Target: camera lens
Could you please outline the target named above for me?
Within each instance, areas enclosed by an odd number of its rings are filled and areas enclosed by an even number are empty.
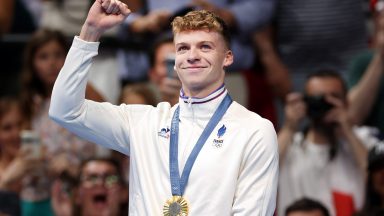
[[[326,113],[332,108],[332,105],[326,101],[325,96],[323,95],[316,95],[312,96],[306,95],[304,98],[305,103],[307,104],[307,114],[309,118],[314,119],[319,119],[323,118]]]

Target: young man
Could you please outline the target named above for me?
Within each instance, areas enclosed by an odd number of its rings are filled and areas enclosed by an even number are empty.
[[[76,37],[53,91],[50,116],[58,122],[81,136],[103,146],[114,149],[130,156],[129,205],[130,215],[272,215],[275,209],[278,169],[278,158],[276,134],[271,123],[231,100],[224,85],[224,68],[230,65],[233,60],[232,52],[228,48],[229,43],[227,29],[224,22],[212,13],[204,11],[196,11],[175,19],[173,23],[174,40],[176,51],[175,69],[182,83],[181,95],[178,104],[172,107],[167,103],[159,103],[157,107],[141,105],[126,105],[116,106],[106,103],[98,103],[84,99],[84,92],[87,74],[91,64],[92,57],[97,54],[98,43],[93,42],[98,40],[103,31],[120,23],[129,13],[127,6],[118,1],[98,0],[93,4],[79,37]]]
[[[283,215],[285,208],[292,202],[305,196],[322,202],[329,210],[332,215],[350,215],[357,209],[361,208],[364,194],[364,177],[367,154],[367,149],[376,144],[376,140],[368,128],[356,128],[349,122],[346,98],[347,90],[341,76],[335,72],[326,70],[317,72],[309,76],[305,84],[305,95],[294,93],[288,95],[285,109],[286,117],[285,123],[278,135],[280,159],[279,204],[279,215]],[[308,117],[309,125],[306,130],[300,131],[299,126],[304,117]]]

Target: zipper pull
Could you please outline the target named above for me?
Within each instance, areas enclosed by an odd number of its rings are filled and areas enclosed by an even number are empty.
[[[188,107],[191,108],[192,104],[192,97],[189,97],[188,100]]]

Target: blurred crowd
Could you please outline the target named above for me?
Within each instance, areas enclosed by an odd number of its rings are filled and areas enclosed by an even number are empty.
[[[226,87],[234,99],[252,111],[273,122],[278,133],[280,164],[279,183],[276,216],[312,215],[359,216],[384,216],[384,1],[380,0],[189,0],[120,0],[128,5],[132,12],[122,25],[106,33],[101,39],[100,54],[94,60],[86,93],[87,99],[101,102],[156,105],[163,100],[175,105],[179,99],[181,84],[174,69],[175,48],[170,30],[170,22],[174,17],[195,9],[203,9],[213,11],[225,20],[231,31],[231,47],[235,57],[234,64],[226,69]],[[3,0],[0,4],[0,58],[2,62],[0,72],[0,216],[5,215],[128,215],[129,156],[99,147],[80,138],[53,122],[48,116],[52,88],[63,64],[72,39],[79,31],[94,0]]]

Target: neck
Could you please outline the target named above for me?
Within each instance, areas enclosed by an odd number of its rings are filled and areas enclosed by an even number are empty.
[[[307,137],[308,140],[313,143],[318,144],[326,145],[330,144],[330,140],[327,134],[324,132],[319,131],[311,128],[308,132]]]
[[[225,84],[223,83],[219,83],[219,84],[208,87],[210,88],[199,89],[189,88],[184,88],[184,86],[182,90],[184,94],[184,96],[188,97],[203,98],[207,97],[208,96],[220,88]]]

